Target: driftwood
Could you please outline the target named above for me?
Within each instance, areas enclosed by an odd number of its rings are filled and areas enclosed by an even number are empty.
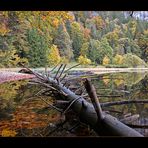
[[[94,88],[91,84],[89,80],[86,79],[85,84],[87,85],[84,87],[88,88],[87,91],[91,99],[94,100],[93,103],[93,104],[86,101],[83,97],[84,96],[77,95],[69,89],[62,84],[62,79],[63,81],[65,77],[64,75],[61,79],[61,73],[58,77],[58,74],[59,70],[55,75],[57,76],[53,78],[45,76],[38,73],[34,72],[27,68],[33,75],[33,77],[37,77],[34,80],[34,82],[45,87],[45,88],[49,88],[54,92],[55,92],[61,96],[67,101],[70,102],[67,104],[69,104],[65,111],[64,110],[63,114],[71,108],[74,112],[76,112],[79,117],[81,121],[87,124],[92,128],[93,128],[96,133],[98,133],[99,136],[116,136],[135,137],[144,137],[140,133],[124,124],[111,115],[107,114],[101,110],[101,107],[99,102],[97,102],[97,100],[96,93]],[[60,69],[62,67],[61,65]],[[95,105],[95,109],[94,107]]]
[[[98,120],[101,121],[104,117],[101,106],[100,105],[99,101],[97,97],[96,91],[93,85],[92,86],[90,82],[87,78],[86,81],[84,83],[86,89],[89,95],[89,96],[91,99],[93,105],[98,117]]]
[[[140,133],[124,124],[118,120],[114,117],[102,111],[100,106],[99,103],[95,102],[96,106],[94,109],[94,107],[91,103],[87,102],[82,96],[77,95],[69,89],[64,86],[60,81],[55,78],[47,77],[49,78],[39,75],[41,74],[32,73],[36,75],[38,79],[34,81],[45,87],[48,87],[52,89],[61,95],[64,96],[65,100],[69,101],[71,103],[70,104],[64,112],[65,113],[68,109],[72,108],[74,112],[76,112],[78,115],[81,121],[87,124],[92,128],[93,128],[96,133],[101,136],[116,136],[135,137],[144,137]],[[88,91],[91,98],[91,99],[94,98],[94,94],[95,94],[94,90],[89,90],[88,88],[87,92]],[[93,88],[87,78],[85,84],[87,84],[86,88],[87,87],[91,89]]]

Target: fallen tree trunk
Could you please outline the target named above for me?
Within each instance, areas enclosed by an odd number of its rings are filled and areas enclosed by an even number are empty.
[[[101,118],[98,118],[99,112],[97,113],[93,105],[85,100],[82,96],[77,95],[69,89],[64,86],[60,81],[60,80],[55,77],[56,78],[46,77],[48,76],[43,76],[30,70],[34,75],[26,75],[20,74],[20,79],[27,78],[32,78],[36,76],[37,77],[34,81],[39,84],[43,86],[51,89],[55,91],[61,95],[68,101],[70,102],[70,106],[68,106],[67,111],[70,107],[74,110],[73,111],[77,113],[81,121],[87,124],[92,128],[93,128],[96,133],[98,133],[99,136],[116,136],[135,137],[144,137],[140,133],[133,129],[122,123],[114,117],[104,112],[100,111]],[[12,79],[15,80],[15,77]],[[17,76],[17,80],[19,79]],[[11,80],[10,76],[9,79]]]
[[[98,120],[98,124],[95,128],[95,131],[98,131],[99,134],[105,136],[111,136],[109,135],[116,136],[140,136],[140,134],[136,131],[130,128],[124,124],[122,123],[114,117],[105,113],[102,112],[100,104],[98,98],[97,100],[97,95],[94,87],[90,82],[88,79],[86,79],[85,84],[86,89],[91,99],[93,104],[94,104],[94,108],[96,108],[97,103],[98,104],[99,112]]]
[[[52,88],[58,91],[56,92],[64,96],[66,100],[71,102],[69,109],[70,107],[74,110],[73,111],[77,113],[81,121],[89,125],[90,125],[90,127],[94,129],[96,133],[101,136],[116,136],[135,137],[144,137],[140,133],[133,129],[122,123],[114,117],[104,112],[102,113],[103,117],[103,118],[98,119],[98,116],[96,110],[95,110],[93,105],[85,100],[82,96],[77,95],[69,89],[64,86],[63,85],[60,81],[49,77],[45,77],[45,81],[44,82],[42,77],[40,81],[40,78],[42,76],[39,76],[39,80],[37,82],[42,85],[46,87]]]

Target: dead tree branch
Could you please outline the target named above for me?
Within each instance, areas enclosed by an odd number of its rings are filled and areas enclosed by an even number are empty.
[[[97,97],[96,91],[94,87],[91,83],[89,79],[86,79],[86,81],[84,83],[86,90],[89,95],[89,96],[91,99],[93,105],[95,109],[99,120],[102,120],[104,118],[101,107],[99,101]]]
[[[105,107],[117,105],[122,105],[136,103],[140,103],[145,104],[143,103],[148,103],[148,100],[123,100],[125,101],[121,101],[111,102],[101,103],[101,107]]]
[[[64,97],[64,99],[71,102],[71,103],[67,110],[70,108],[73,109],[74,112],[76,112],[82,122],[87,124],[92,128],[93,128],[95,132],[99,134],[101,136],[117,136],[136,137],[144,137],[140,133],[133,129],[122,123],[116,118],[104,112],[102,112],[101,107],[98,105],[95,107],[98,108],[100,107],[100,110],[95,110],[93,105],[85,100],[82,96],[77,95],[72,91],[64,86],[63,85],[60,81],[58,83],[54,78],[50,77],[47,78],[43,76],[38,76],[38,75],[40,74],[36,74],[38,77],[36,78],[38,79],[36,82],[45,87],[50,89],[54,88],[53,91],[57,90],[56,91],[57,93]],[[87,80],[86,85],[86,87],[89,93],[89,89],[90,87],[93,91],[94,89],[91,85],[87,84],[89,83]],[[90,94],[90,98],[94,98],[95,95],[95,99],[96,101],[96,94],[92,91],[91,91]],[[101,116],[99,121],[98,118],[98,117],[99,113],[101,115],[102,113],[103,119]]]

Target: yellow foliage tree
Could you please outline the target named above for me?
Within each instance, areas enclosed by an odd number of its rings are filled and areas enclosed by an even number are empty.
[[[25,86],[27,84],[28,80],[24,80],[20,81],[15,81],[4,83],[3,82],[0,86],[0,98],[4,98],[4,99],[9,101],[11,99],[15,98],[17,94],[19,89],[20,89],[21,86]]]
[[[114,58],[114,64],[123,64],[123,56],[122,56],[118,54],[116,54],[116,56]]]
[[[53,66],[59,63],[61,59],[59,52],[59,51],[56,45],[53,44],[50,49],[50,52],[48,56],[48,61],[50,66]]]
[[[72,20],[74,19],[72,15],[67,11],[17,11],[16,13],[20,21],[20,22],[25,23],[31,27],[35,27],[40,29],[41,31],[43,26],[43,28],[48,27],[46,28],[50,27],[48,26],[49,24],[55,27],[58,27],[59,24],[63,22],[66,22],[68,20]],[[27,17],[27,21],[23,21],[26,19]]]
[[[89,59],[85,56],[80,55],[78,59],[78,62],[83,65],[87,65],[91,64],[91,60]]]
[[[110,81],[110,80],[109,76],[103,76],[103,81],[105,85],[108,85]]]
[[[1,135],[3,137],[15,137],[17,134],[17,132],[13,130],[7,129],[3,129]]]
[[[10,30],[8,29],[4,23],[0,24],[0,35],[3,36],[7,34]]]
[[[53,21],[53,25],[56,27],[60,26],[59,25],[59,21],[56,17]]]
[[[103,19],[101,18],[103,17],[97,16],[95,17],[94,17],[97,29],[100,30],[104,28],[105,27],[105,23]]]
[[[64,64],[68,64],[69,63],[69,59],[65,57],[62,57],[60,61],[60,62]]]
[[[123,84],[124,84],[124,80],[121,78],[122,79],[118,78],[120,79],[115,79],[114,82],[117,86],[119,86]]]
[[[1,11],[0,14],[0,22],[1,20],[0,27],[0,36],[4,36],[11,30],[9,30],[7,21],[8,19],[8,12],[6,11]]]
[[[105,36],[112,47],[116,46],[114,47],[117,47],[119,44],[119,40],[122,33],[121,28],[120,26],[116,25],[116,28],[111,32],[107,32],[109,33],[105,34]]]
[[[16,67],[17,66],[19,62],[28,63],[28,60],[26,58],[22,58],[22,59],[18,56],[17,52],[14,48],[14,50],[2,51],[0,51],[0,58],[1,64],[0,62],[0,67]]]
[[[110,59],[106,56],[103,58],[103,65],[106,65],[110,63]]]
[[[132,20],[130,21],[129,21],[127,25],[128,25],[127,29],[127,33],[130,32],[132,36],[134,36],[136,32],[137,28],[137,21],[136,20]]]

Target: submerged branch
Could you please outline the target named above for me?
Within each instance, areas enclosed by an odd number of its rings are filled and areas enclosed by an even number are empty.
[[[128,126],[132,128],[148,128],[148,125],[141,125],[129,124],[125,124]]]
[[[117,105],[122,105],[134,103],[143,103],[141,104],[146,103],[148,103],[148,100],[125,100],[123,101],[109,102],[105,103],[101,103],[101,106],[104,107],[112,106]]]

